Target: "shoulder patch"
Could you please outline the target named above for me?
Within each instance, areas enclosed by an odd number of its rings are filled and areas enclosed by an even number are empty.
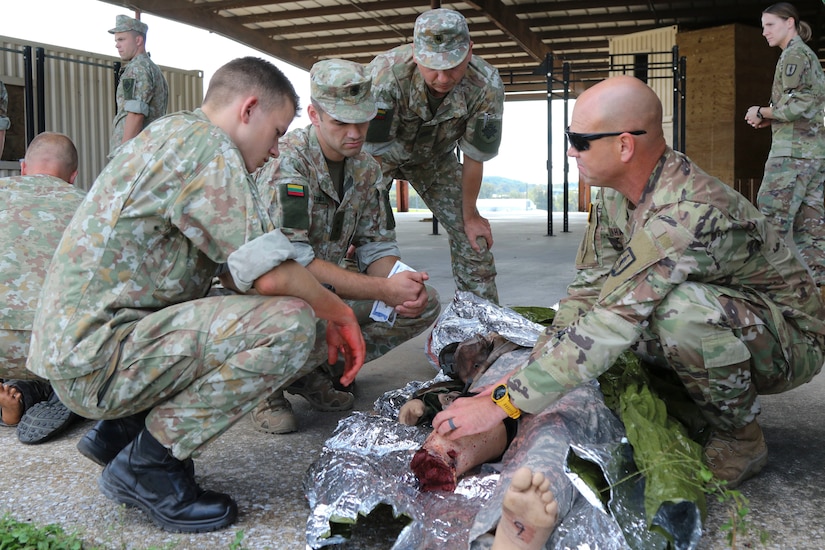
[[[653,237],[644,231],[635,234],[614,264],[602,288],[600,298],[605,297],[625,282],[629,280],[645,269],[657,262],[661,256],[660,247],[653,241]]]
[[[279,200],[281,208],[282,220],[282,226],[287,228],[308,230],[310,225],[309,212],[309,198],[304,185],[297,184],[278,185]]]
[[[795,64],[787,64],[785,68],[785,76],[789,76],[789,77],[794,75],[797,69],[797,65]]]
[[[502,121],[500,116],[489,115],[485,113],[484,115],[476,119],[473,135],[472,145],[482,152],[487,153],[494,153],[498,151],[502,133]]]
[[[390,135],[394,113],[393,108],[379,107],[375,117],[370,121],[366,136],[365,141],[371,143],[384,143],[390,140]]]
[[[135,79],[131,78],[121,79],[123,94],[124,99],[129,100],[135,99]]]

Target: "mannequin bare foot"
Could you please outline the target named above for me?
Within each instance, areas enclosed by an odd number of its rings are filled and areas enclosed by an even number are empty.
[[[558,517],[558,506],[553,494],[549,487],[550,483],[541,472],[533,473],[528,467],[522,467],[515,472],[502,502],[502,517],[497,526],[492,550],[538,550],[543,548],[555,528]]]
[[[4,423],[10,426],[17,425],[20,421],[24,412],[23,397],[17,387],[0,384],[0,417]]]

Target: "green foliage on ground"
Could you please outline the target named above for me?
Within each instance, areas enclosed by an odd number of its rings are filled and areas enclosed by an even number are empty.
[[[0,520],[0,550],[88,550],[94,548],[85,544],[76,534],[67,534],[60,525],[52,524],[41,526],[16,520],[8,515],[4,515]]]

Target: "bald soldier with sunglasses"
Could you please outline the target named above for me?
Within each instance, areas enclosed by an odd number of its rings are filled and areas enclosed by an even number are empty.
[[[627,350],[632,350],[650,366],[652,376],[675,373],[713,431],[704,448],[704,459],[714,474],[734,487],[760,471],[767,461],[767,445],[756,419],[760,411],[758,395],[784,392],[810,380],[822,368],[825,330],[822,300],[812,277],[770,223],[748,200],[667,146],[663,135],[661,102],[648,86],[634,77],[620,76],[603,81],[582,94],[576,102],[567,135],[571,145],[567,155],[575,159],[582,182],[600,188],[590,211],[588,229],[577,256],[577,273],[551,327],[540,337],[527,362],[510,375],[473,397],[459,399],[435,417],[433,424],[438,432],[452,439],[487,431],[512,413],[538,413],[575,387],[600,376]]]

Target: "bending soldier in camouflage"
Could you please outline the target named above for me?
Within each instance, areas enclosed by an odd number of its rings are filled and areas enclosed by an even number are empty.
[[[312,125],[289,132],[281,141],[281,154],[262,169],[257,178],[262,194],[271,195],[270,215],[274,223],[292,242],[297,252],[296,261],[302,264],[321,282],[331,286],[356,312],[367,346],[366,362],[379,357],[422,332],[435,321],[440,311],[439,296],[435,289],[424,284],[429,276],[423,272],[403,271],[386,278],[400,256],[395,236],[393,215],[378,163],[368,154],[361,151],[367,128],[376,111],[371,89],[371,80],[360,64],[342,60],[324,60],[311,68],[311,104],[306,108]],[[305,368],[314,369],[285,390],[302,395],[318,410],[348,410],[355,401],[352,393],[335,389],[327,371],[324,341],[325,322],[317,325],[316,343]],[[255,409],[250,417],[258,430],[270,433],[287,433],[297,429],[291,406],[279,390]],[[393,324],[369,318],[375,299],[395,308],[398,315]],[[350,244],[356,247],[358,273],[342,267]]]
[[[500,142],[504,94],[503,84],[495,68],[472,54],[472,46],[466,21],[460,13],[446,9],[435,9],[424,13],[416,19],[413,44],[398,47],[376,57],[369,65],[378,112],[370,125],[364,148],[381,162],[387,189],[394,179],[409,181],[413,187],[448,233],[453,274],[458,290],[468,290],[497,304],[498,298],[495,282],[496,270],[492,252],[493,238],[489,222],[479,214],[476,205],[483,174],[483,163],[497,155]],[[463,153],[463,163],[459,163],[455,153],[458,146]]]
[[[776,225],[782,236],[793,241],[811,271],[821,291],[825,293],[825,126],[822,121],[825,110],[825,76],[817,54],[804,43],[811,38],[812,31],[808,24],[800,20],[796,7],[782,1],[765,9],[762,14],[763,33],[769,45],[781,47],[782,52],[776,66],[769,106],[753,106],[748,109],[744,119],[755,128],[772,128],[772,143],[757,197],[758,209]]]
[[[4,229],[0,236],[0,272],[3,278],[0,284],[0,377],[6,379],[0,391],[3,425],[17,425],[17,437],[24,443],[42,443],[59,434],[77,418],[54,394],[48,381],[35,376],[26,366],[33,325],[43,281],[62,234],[84,197],[84,193],[73,186],[78,171],[78,153],[72,141],[63,134],[43,132],[32,140],[21,163],[21,175],[0,180],[0,224]]]
[[[587,90],[577,99],[570,126],[568,155],[576,159],[580,176],[587,185],[605,187],[591,209],[589,225],[577,258],[578,274],[561,304],[553,325],[537,342],[527,363],[506,380],[495,404],[490,397],[493,385],[476,397],[459,399],[435,417],[435,430],[452,438],[486,431],[506,417],[505,401],[528,413],[538,413],[568,391],[606,371],[625,350],[631,349],[658,368],[674,370],[714,431],[704,449],[705,460],[715,475],[733,487],[759,472],[767,460],[767,448],[756,418],[760,410],[758,395],[787,391],[810,380],[822,368],[825,343],[822,299],[811,276],[773,226],[757,209],[729,186],[701,171],[687,157],[668,148],[663,136],[661,103],[652,90],[640,80],[625,76],[611,78]]]
[[[82,454],[105,466],[98,483],[103,493],[116,502],[139,507],[163,528],[171,531],[200,532],[223,528],[236,520],[237,506],[230,496],[202,489],[196,484],[191,457],[247,414],[266,397],[292,380],[314,345],[316,316],[328,321],[326,336],[330,355],[344,354],[346,365],[342,383],[350,383],[364,361],[364,343],[355,314],[342,300],[321,286],[295,259],[297,251],[281,232],[273,228],[251,174],[278,152],[277,138],[285,132],[297,112],[298,96],[282,72],[266,61],[249,57],[228,62],[213,75],[201,109],[165,116],[118,149],[116,157],[102,171],[65,232],[47,274],[35,323],[27,368],[50,381],[62,401],[82,416],[101,420],[77,445]],[[222,278],[244,294],[206,297],[219,266],[226,266]]]
[[[114,156],[115,149],[123,143],[131,139],[152,122],[167,113],[168,89],[167,83],[160,69],[151,59],[145,49],[146,35],[148,27],[145,23],[124,15],[117,15],[116,26],[107,32],[114,34],[117,51],[125,63],[122,67],[116,92],[116,100],[117,112],[113,122],[109,157]]]

